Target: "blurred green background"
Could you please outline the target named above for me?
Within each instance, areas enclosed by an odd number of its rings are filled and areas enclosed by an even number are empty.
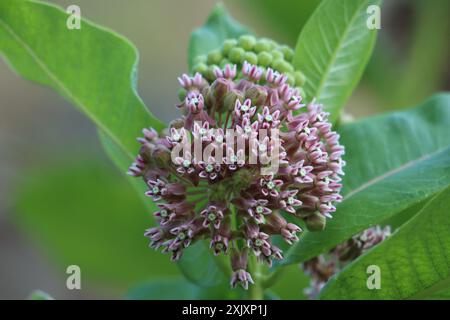
[[[102,150],[93,124],[50,89],[34,85],[18,77],[1,60],[0,70],[0,299],[23,299],[34,289],[42,289],[57,298],[120,298],[129,288],[142,281],[180,276],[178,269],[170,262],[169,257],[149,249],[142,232],[154,222],[140,198],[128,184],[123,174],[115,169]],[[376,49],[360,85],[348,103],[345,111],[357,117],[416,105],[436,91],[450,90],[450,51],[449,0],[385,0],[382,10],[382,24]],[[175,105],[178,86],[176,77],[187,70],[187,44],[191,31],[202,24],[216,2],[208,0],[173,1],[153,0],[56,0],[51,2],[66,7],[72,4],[80,5],[83,17],[114,30],[130,39],[140,51],[139,78],[139,92],[145,102],[158,117],[168,122],[176,113]],[[271,37],[280,42],[293,46],[303,25],[320,0],[225,0],[225,5],[236,19],[253,29],[257,35]],[[281,298],[303,298],[302,287],[309,281],[296,266],[290,266],[274,290]],[[68,291],[65,286],[65,268],[71,264],[80,265],[82,272],[82,290]]]

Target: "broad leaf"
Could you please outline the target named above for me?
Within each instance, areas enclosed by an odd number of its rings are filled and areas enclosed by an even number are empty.
[[[173,275],[178,273],[177,269],[167,256],[148,248],[148,240],[143,236],[145,228],[152,223],[153,219],[132,188],[116,170],[109,163],[106,158],[101,161],[90,156],[73,155],[72,157],[46,165],[41,163],[36,169],[24,173],[25,179],[18,184],[16,199],[16,219],[21,227],[25,229],[35,243],[58,264],[60,272],[64,273],[66,266],[74,264],[81,267],[83,279],[101,281],[114,285],[126,287],[133,283],[165,275]]]
[[[346,147],[346,161],[343,195],[345,199],[338,206],[333,218],[328,220],[326,229],[322,232],[306,232],[302,239],[288,251],[282,264],[301,262],[325,252],[358,232],[383,221],[419,203],[447,187],[450,183],[450,95],[442,94],[432,98],[416,109],[404,112],[397,112],[369,118],[343,126],[340,130],[342,144]]]
[[[366,12],[369,5],[380,5],[381,0],[324,0],[316,10],[304,27],[297,42],[293,63],[296,69],[301,70],[307,78],[304,88],[308,102],[315,97],[331,114],[331,119],[336,120],[339,116],[340,110],[356,86],[371,55],[375,43],[377,31],[369,29],[366,24],[369,16]]]
[[[218,49],[227,38],[236,38],[244,34],[251,33],[248,29],[237,22],[230,16],[222,4],[218,4],[213,10],[204,25],[192,32],[188,49],[188,61],[190,69],[193,67],[193,61],[196,56],[206,54],[215,49]]]
[[[228,261],[222,256],[215,257],[206,242],[206,240],[200,240],[200,241],[186,249],[178,264],[183,275],[191,282],[203,287],[208,287],[215,286],[226,283],[229,279],[226,278],[226,275],[231,276],[231,272],[229,270]]]
[[[18,73],[25,78],[51,87],[75,105],[83,112],[126,154],[131,158],[137,151],[135,139],[144,127],[153,126],[160,129],[164,126],[146,108],[136,92],[136,77],[137,51],[129,42],[120,36],[85,20],[81,21],[81,29],[69,30],[66,25],[69,15],[56,6],[34,1],[1,0],[0,5],[0,51],[4,57]]]
[[[100,130],[98,130],[100,141],[106,153],[119,170],[125,175],[127,180],[136,191],[139,195],[142,201],[147,208],[147,212],[152,213],[158,210],[157,206],[153,200],[144,195],[148,188],[142,179],[130,176],[125,173],[127,169],[131,164],[131,159],[122,151],[105,133]],[[154,223],[153,219],[149,220]]]
[[[321,297],[325,299],[400,299],[443,298],[448,297],[450,285],[450,190],[449,187],[429,201],[420,212],[400,228],[396,233],[372,250],[355,261],[331,280],[321,293]],[[367,266],[375,265],[380,268],[381,289],[369,290],[367,286]]]

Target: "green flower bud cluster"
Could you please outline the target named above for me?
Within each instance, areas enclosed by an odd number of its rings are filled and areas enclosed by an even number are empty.
[[[265,38],[258,39],[251,35],[244,35],[236,39],[229,39],[225,40],[220,49],[216,49],[205,55],[197,56],[194,61],[193,72],[197,72],[203,75],[206,79],[210,80],[214,79],[214,67],[222,68],[227,64],[236,64],[240,71],[244,60],[251,64],[260,66],[265,68],[269,67],[279,72],[287,75],[288,79],[287,81],[289,85],[301,88],[306,80],[304,74],[293,67],[292,63],[294,52],[291,48],[285,45],[281,45],[272,40]]]

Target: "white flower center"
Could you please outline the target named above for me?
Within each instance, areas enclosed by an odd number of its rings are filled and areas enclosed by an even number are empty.
[[[183,162],[183,166],[187,168],[187,166],[188,168],[191,164],[190,160],[184,160]]]
[[[174,135],[173,133],[172,140],[173,140],[177,142],[181,139],[181,138],[180,134],[176,133]]]

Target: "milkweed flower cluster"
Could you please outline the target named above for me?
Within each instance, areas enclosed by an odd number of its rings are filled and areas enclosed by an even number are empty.
[[[321,106],[313,102],[305,105],[298,89],[289,85],[285,74],[244,61],[239,67],[235,64],[227,64],[222,68],[216,67],[212,78],[207,79],[198,72],[191,76],[185,74],[178,79],[182,88],[179,107],[183,113],[182,117],[171,122],[169,128],[160,133],[150,128],[143,130],[143,137],[138,139],[141,144],[140,152],[129,171],[130,175],[142,177],[149,188],[146,194],[157,203],[158,209],[154,214],[159,226],[147,230],[145,234],[150,240],[150,246],[171,254],[173,261],[181,258],[184,249],[201,239],[207,239],[214,254],[228,254],[233,272],[231,283],[233,287],[239,284],[246,288],[253,280],[249,272],[247,263],[249,255],[255,255],[259,262],[271,265],[273,259],[283,259],[282,250],[273,243],[273,236],[280,235],[289,245],[296,241],[302,229],[289,220],[303,219],[311,230],[324,229],[326,219],[336,210],[334,204],[342,199],[340,195],[344,148],[339,144],[339,136],[333,131]],[[263,154],[280,164],[277,172],[263,173],[268,163],[248,161],[253,156]],[[191,151],[173,156],[176,150],[184,149],[187,145],[204,149],[213,148],[208,158]],[[241,148],[230,147],[230,132],[243,141]],[[279,136],[278,140],[272,139],[275,131]],[[262,128],[268,132],[266,136],[261,135]],[[279,145],[275,146],[273,141],[278,141]]]
[[[310,286],[304,290],[306,295],[311,299],[316,298],[329,279],[340,271],[349,263],[367,251],[383,241],[391,235],[391,229],[389,225],[383,228],[376,226],[371,228],[367,229],[341,244],[332,249],[328,254],[324,254],[314,258],[302,264],[305,273],[311,277]]]

